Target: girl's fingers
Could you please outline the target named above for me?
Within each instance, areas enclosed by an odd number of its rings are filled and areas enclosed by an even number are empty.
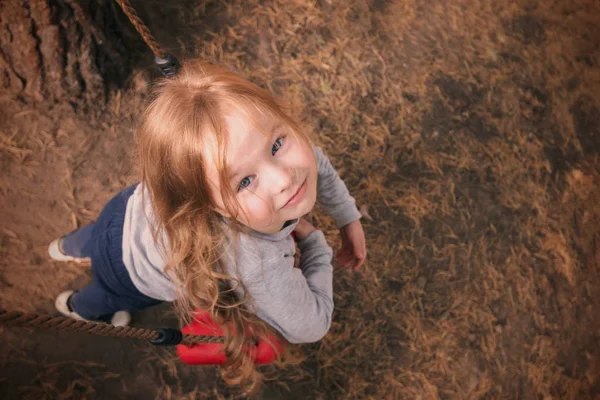
[[[365,258],[357,258],[355,262],[353,267],[353,271],[357,271],[364,263],[365,262]]]
[[[355,262],[353,268],[354,271],[357,271],[364,263],[366,259],[366,245],[364,249],[363,247],[360,251],[355,251]]]
[[[343,249],[338,252],[337,256],[337,260],[339,264],[345,267],[349,267],[353,264],[351,264],[353,256],[352,255],[347,249]]]
[[[348,255],[344,254],[342,255],[338,255],[337,259],[338,263],[339,264],[345,267],[348,265],[349,259]]]
[[[353,269],[353,271],[357,271],[364,263],[366,258],[366,245],[358,247],[343,247],[338,251],[337,256],[337,260],[338,264],[344,267]]]

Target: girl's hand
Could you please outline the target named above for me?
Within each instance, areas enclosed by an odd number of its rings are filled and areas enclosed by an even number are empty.
[[[366,241],[362,225],[359,219],[345,226],[340,229],[342,244],[340,249],[337,254],[337,260],[340,265],[347,268],[352,267],[354,271],[357,271],[365,262],[367,252],[366,249]]]
[[[300,218],[299,221],[294,230],[297,240],[302,240],[309,236],[312,233],[317,230],[315,227],[303,218]]]

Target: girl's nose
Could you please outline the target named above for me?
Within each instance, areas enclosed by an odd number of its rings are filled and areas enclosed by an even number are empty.
[[[273,189],[275,194],[282,192],[289,188],[293,182],[293,176],[294,172],[293,169],[282,165],[272,164],[269,170],[269,179],[268,183]]]

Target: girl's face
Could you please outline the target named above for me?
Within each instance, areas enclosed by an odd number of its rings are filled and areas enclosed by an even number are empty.
[[[240,210],[237,221],[258,232],[269,234],[278,232],[288,220],[299,218],[311,211],[316,201],[317,173],[316,159],[310,144],[300,138],[296,138],[286,125],[270,114],[241,110],[230,113],[225,119],[227,127],[227,152],[226,156],[231,182],[220,182],[215,157],[217,148],[216,143],[206,143],[205,150],[207,173],[217,210],[223,216],[231,218],[225,209],[221,194],[221,185],[228,184],[232,189],[240,206]]]

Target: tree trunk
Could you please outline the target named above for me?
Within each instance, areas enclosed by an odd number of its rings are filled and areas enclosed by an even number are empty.
[[[0,5],[0,81],[5,91],[32,96],[38,100],[46,99],[53,102],[64,101],[78,103],[82,100],[89,104],[104,99],[112,86],[121,86],[131,71],[141,52],[146,51],[143,43],[113,0],[1,0]]]

